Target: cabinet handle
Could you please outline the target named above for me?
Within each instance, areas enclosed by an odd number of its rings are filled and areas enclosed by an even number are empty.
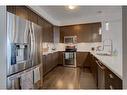
[[[111,85],[108,87],[111,89],[113,89],[113,86]]]
[[[112,74],[109,74],[109,76],[112,80],[114,78]]]
[[[96,60],[97,65],[103,70],[106,68],[102,65],[100,64],[102,63],[100,63]]]

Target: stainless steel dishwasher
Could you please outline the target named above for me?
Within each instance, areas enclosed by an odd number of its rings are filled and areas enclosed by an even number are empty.
[[[98,71],[98,89],[105,89],[105,71],[106,67],[100,62],[96,60],[96,62],[98,66],[97,65]]]

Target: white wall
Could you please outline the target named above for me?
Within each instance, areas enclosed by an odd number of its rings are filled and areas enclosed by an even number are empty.
[[[123,14],[122,16],[123,18],[123,88],[126,89],[127,89],[127,7],[124,7],[122,8],[123,12],[122,10]]]
[[[6,7],[4,6],[0,6],[0,89],[5,89],[6,87]]]
[[[108,31],[104,30],[102,32],[102,40],[104,40],[108,39],[112,40],[113,46],[113,51],[115,54],[115,60],[116,58],[115,62],[116,61],[114,65],[113,66],[119,70],[120,75],[122,75],[123,71],[122,73],[122,65],[123,67],[122,58],[122,12],[120,13],[121,15],[120,19],[113,19],[113,17],[111,21],[107,21],[109,22],[109,30]]]

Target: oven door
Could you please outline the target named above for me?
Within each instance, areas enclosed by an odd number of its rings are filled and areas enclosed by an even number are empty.
[[[75,67],[76,67],[76,52],[64,52],[64,66]]]

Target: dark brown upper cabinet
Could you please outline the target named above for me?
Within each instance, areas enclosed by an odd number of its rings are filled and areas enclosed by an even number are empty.
[[[7,11],[11,13],[16,14],[16,7],[14,6],[7,6]]]
[[[25,6],[7,6],[7,11],[12,13],[23,18],[28,20],[28,8]]]
[[[28,12],[28,16],[29,18],[28,19],[33,22],[37,24],[38,24],[38,15],[31,10],[29,8]]]
[[[38,15],[38,23],[41,27],[42,25],[42,33],[43,39],[42,37],[43,42],[53,42],[53,25],[48,22],[40,17]]]
[[[53,25],[38,15],[26,6],[7,6],[7,11],[12,13],[23,18],[35,23],[41,26],[42,28],[42,41],[45,42],[53,42]]]
[[[100,32],[98,31],[102,31],[100,30],[101,28],[101,23],[93,23],[92,26],[92,42],[101,42],[102,40],[102,35],[98,33]]]
[[[60,27],[60,42],[64,42],[64,36],[78,36],[77,32],[78,34],[78,28],[77,30],[78,25],[71,25],[69,26],[64,26]]]
[[[21,6],[17,6],[16,9],[16,15],[28,20],[29,16],[28,15],[28,11],[27,7]]]
[[[77,42],[80,42],[78,43],[83,42],[101,42],[101,35],[99,35],[99,30],[101,26],[101,24],[99,21],[98,23],[94,23],[84,24],[75,25],[63,26],[60,27],[60,42],[62,42],[63,44],[64,40],[64,36],[77,36]]]
[[[44,19],[42,17],[38,16],[37,21],[38,21],[38,25],[43,26],[44,24]]]
[[[43,42],[53,42],[53,25],[51,24],[45,20],[44,19],[43,30]]]
[[[83,24],[79,26],[81,27],[80,28],[78,32],[78,42],[92,42],[92,25],[90,24]]]

